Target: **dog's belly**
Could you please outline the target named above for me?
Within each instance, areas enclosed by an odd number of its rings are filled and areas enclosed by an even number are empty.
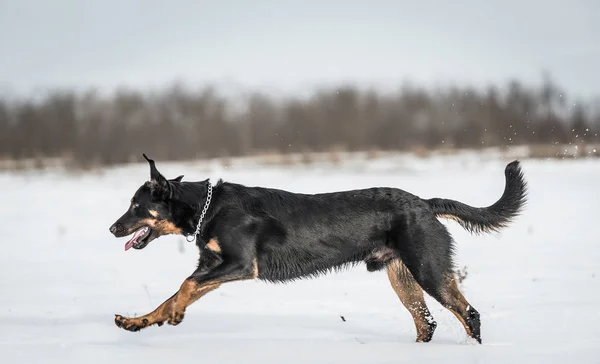
[[[276,246],[271,245],[260,250],[257,255],[258,279],[276,282],[283,282],[306,277],[316,277],[363,261],[367,262],[369,268],[373,262],[380,263],[381,267],[385,265],[383,261],[387,259],[391,250],[383,245],[384,241],[374,241],[358,245],[346,242],[332,242],[294,245],[288,244],[283,244]]]
[[[259,272],[258,278],[271,281],[286,281],[304,277],[316,276],[362,261],[385,248],[389,238],[389,231],[393,215],[386,210],[369,208],[369,202],[357,198],[356,202],[336,205],[334,200],[327,208],[320,206],[313,206],[304,214],[281,215],[270,220],[262,226],[256,238],[256,255]]]

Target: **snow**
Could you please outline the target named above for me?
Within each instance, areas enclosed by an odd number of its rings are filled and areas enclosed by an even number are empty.
[[[457,242],[456,265],[466,268],[467,276],[460,288],[472,306],[481,313],[483,346],[468,340],[459,321],[432,299],[425,297],[439,326],[431,343],[414,343],[416,332],[409,312],[400,304],[384,272],[368,273],[364,266],[318,278],[281,285],[250,281],[226,284],[189,307],[180,326],[155,326],[134,334],[117,328],[113,323],[114,313],[128,316],[148,313],[175,292],[185,277],[193,271],[197,256],[195,248],[182,237],[169,236],[154,241],[143,251],[123,251],[124,239],[114,239],[107,229],[124,211],[134,190],[149,177],[145,163],[83,174],[21,172],[0,174],[3,207],[0,228],[3,244],[0,262],[0,353],[3,363],[157,363],[165,361],[215,363],[394,363],[431,361],[450,363],[532,363],[600,363],[600,244],[596,230],[600,183],[600,160],[524,160],[523,167],[531,192],[525,214],[502,233],[472,237],[453,222],[445,222]],[[375,186],[396,186],[426,198],[449,197],[476,206],[486,206],[500,197],[504,184],[503,167],[511,160],[497,155],[468,153],[427,159],[388,155],[372,160],[355,159],[335,166],[323,161],[306,166],[263,166],[251,161],[235,160],[230,167],[217,163],[157,163],[158,169],[171,178],[185,173],[184,180],[199,180],[207,177],[310,193]]]

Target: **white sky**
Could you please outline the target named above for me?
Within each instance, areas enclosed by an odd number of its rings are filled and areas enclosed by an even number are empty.
[[[29,93],[39,87],[58,86],[95,86],[112,88],[122,84],[133,86],[160,85],[178,79],[188,82],[225,81],[252,87],[273,87],[292,91],[314,84],[346,81],[395,86],[407,78],[421,84],[454,81],[479,85],[490,82],[504,82],[511,76],[530,83],[540,83],[542,70],[548,70],[557,82],[567,88],[568,93],[587,97],[600,94],[600,1],[493,0],[429,1],[379,0],[357,1],[213,0],[145,1],[105,0],[91,2],[74,0],[0,0],[0,90],[12,93]]]

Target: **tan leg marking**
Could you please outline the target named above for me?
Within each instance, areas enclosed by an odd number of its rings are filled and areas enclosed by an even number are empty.
[[[156,324],[160,326],[166,321],[172,325],[177,325],[182,321],[184,312],[187,307],[209,292],[219,287],[219,283],[199,285],[193,280],[186,280],[181,286],[180,290],[174,295],[163,303],[152,312],[143,316],[132,318],[127,318],[120,315],[116,315],[115,322],[117,326],[130,331],[137,331],[146,327]]]
[[[459,311],[467,312],[467,307],[469,307],[469,304],[458,288],[458,286],[455,278],[448,278],[450,291],[444,298],[447,302],[451,303],[454,307],[445,306],[448,310],[454,314],[464,327],[466,331],[467,335],[472,336],[472,333],[465,320],[456,309],[461,310]]]
[[[120,315],[116,315],[115,322],[118,327],[131,331],[138,331],[146,327],[156,324],[160,326],[166,321],[172,325],[177,325],[183,320],[186,308],[195,302],[204,295],[216,289],[222,284],[227,282],[254,279],[258,277],[258,268],[256,260],[253,260],[252,273],[248,276],[221,279],[217,279],[203,283],[199,283],[192,279],[186,279],[180,287],[179,291],[149,314],[135,318],[127,318]]]
[[[165,321],[172,325],[178,325],[183,319],[183,313],[186,307],[190,305],[209,292],[218,288],[220,284],[205,285],[204,287],[194,286],[191,282],[186,280],[179,291],[170,298],[164,302],[153,311],[146,315],[138,317],[129,318],[118,315],[115,316],[115,322],[118,327],[131,331],[138,331],[149,326],[154,325],[162,326]]]
[[[388,277],[392,286],[403,305],[406,307],[411,314],[417,331],[417,342],[425,342],[430,341],[436,326],[437,326],[425,302],[423,291],[406,267],[400,260],[395,260],[389,264],[387,269]]]

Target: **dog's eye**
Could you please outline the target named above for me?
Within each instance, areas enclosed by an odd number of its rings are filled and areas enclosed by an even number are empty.
[[[135,203],[132,204],[132,209],[135,209],[139,207],[139,204]]]

